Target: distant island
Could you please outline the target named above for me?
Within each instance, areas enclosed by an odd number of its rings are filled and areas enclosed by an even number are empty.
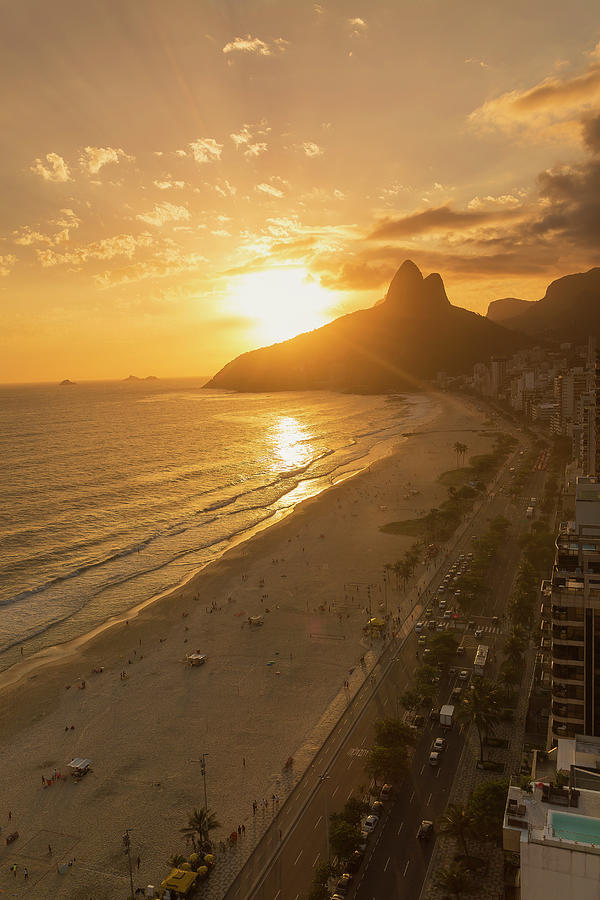
[[[123,381],[128,382],[151,381],[155,381],[159,380],[157,376],[152,375],[141,378],[137,376],[129,374]]]
[[[76,382],[74,382],[68,379],[63,379],[65,380],[61,381],[59,386],[69,386],[76,385]]]

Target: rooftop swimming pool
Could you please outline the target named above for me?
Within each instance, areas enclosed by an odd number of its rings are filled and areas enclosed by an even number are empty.
[[[553,837],[561,839],[596,845],[600,847],[600,819],[560,812],[552,809],[550,822],[552,829]]]

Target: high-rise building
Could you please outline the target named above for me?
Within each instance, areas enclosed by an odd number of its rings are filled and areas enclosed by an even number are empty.
[[[550,724],[551,738],[572,737],[577,733],[600,736],[600,478],[593,476],[580,476],[576,482],[576,521],[562,524],[556,541],[556,551],[551,583],[551,608],[552,704]]]

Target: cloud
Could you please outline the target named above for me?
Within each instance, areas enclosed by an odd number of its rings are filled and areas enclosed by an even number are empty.
[[[516,215],[514,210],[471,211],[456,211],[447,206],[417,212],[396,219],[384,218],[368,237],[372,239],[384,239],[413,236],[439,230],[462,230],[477,227],[487,223],[496,221]]]
[[[194,252],[186,253],[174,243],[166,242],[164,246],[156,250],[151,260],[142,261],[94,276],[97,286],[103,289],[134,283],[143,280],[168,277],[191,271],[197,270],[202,264],[207,262],[206,257]]]
[[[549,75],[540,82],[526,89],[509,91],[487,101],[469,115],[470,124],[482,131],[501,131],[520,134],[529,141],[564,140],[574,141],[580,137],[579,121],[582,114],[589,113],[600,104],[600,57],[595,53],[590,56],[584,70],[574,75],[561,77],[556,74]]]
[[[185,182],[180,180],[172,180],[171,176],[169,175],[162,180],[154,180],[153,182],[154,186],[160,190],[179,189],[183,189],[185,186]]]
[[[137,236],[129,234],[120,234],[58,253],[50,249],[37,249],[36,253],[38,260],[43,268],[53,267],[59,265],[70,265],[78,267],[91,260],[106,260],[121,256],[132,257],[139,248],[149,247],[153,242],[153,238],[147,231]]]
[[[72,180],[70,176],[70,170],[64,159],[56,153],[51,152],[45,155],[45,165],[39,157],[29,169],[36,174],[40,175],[45,181],[56,182],[67,182]]]
[[[284,196],[284,192],[281,190],[269,184],[265,183],[261,183],[256,186],[255,190],[264,193],[273,197],[280,198]]]
[[[301,144],[300,148],[304,154],[310,158],[318,157],[322,155],[324,151],[319,145],[314,142],[306,141]]]
[[[143,214],[137,214],[136,219],[156,227],[161,227],[168,222],[181,221],[189,221],[190,217],[190,213],[186,206],[178,206],[169,202],[157,203],[150,212]]]
[[[477,58],[470,57],[465,60],[465,64],[473,64],[477,65],[482,68],[488,68],[488,64],[481,59]]]
[[[218,183],[214,184],[214,190],[219,194],[224,197],[229,197],[237,195],[237,188],[233,185],[226,179],[224,179]]]
[[[96,147],[86,146],[82,152],[79,161],[81,168],[89,174],[96,175],[104,165],[114,163],[118,163],[123,160],[129,161],[133,161],[134,157],[128,154],[120,148],[102,147]]]
[[[511,194],[505,194],[497,196],[493,196],[489,195],[484,197],[476,196],[468,203],[467,208],[471,210],[480,210],[496,208],[516,208],[522,204],[525,192],[520,191],[518,196]]]
[[[196,162],[201,164],[218,160],[220,160],[223,147],[224,146],[212,138],[201,138],[189,144],[193,157]]]
[[[595,154],[600,153],[600,114],[599,114],[584,120],[582,130],[584,143],[591,152]]]
[[[358,29],[362,32],[368,28],[366,21],[359,17],[348,18],[348,23],[351,28]]]
[[[261,56],[271,56],[275,52],[284,52],[287,47],[289,42],[282,38],[277,38],[270,44],[249,34],[245,37],[237,37],[233,40],[227,43],[222,49],[223,54],[239,53],[250,54]]]
[[[58,227],[60,230],[52,234],[44,233],[27,225],[13,231],[13,242],[18,245],[23,246],[30,246],[36,244],[45,244],[49,246],[56,246],[69,240],[71,230],[79,228],[80,220],[72,209],[64,208],[59,211],[58,217],[50,220],[50,224]]]
[[[16,264],[17,260],[16,256],[9,254],[4,255],[0,255],[0,277],[5,277],[9,275],[13,266]]]
[[[243,146],[245,157],[256,157],[267,151],[268,147],[266,142],[257,140],[257,138],[267,136],[271,130],[264,121],[256,125],[252,125],[244,124],[238,133],[230,133],[230,137],[237,149]]]

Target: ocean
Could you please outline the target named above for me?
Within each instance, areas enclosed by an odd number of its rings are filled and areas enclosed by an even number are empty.
[[[88,632],[111,617],[173,587],[256,530],[278,520],[299,503],[364,468],[390,448],[399,435],[414,428],[431,408],[427,396],[371,397],[327,393],[239,394],[202,389],[202,380],[176,380],[83,383],[69,386],[48,385],[0,386],[0,670],[16,660],[23,645],[28,654]]]

